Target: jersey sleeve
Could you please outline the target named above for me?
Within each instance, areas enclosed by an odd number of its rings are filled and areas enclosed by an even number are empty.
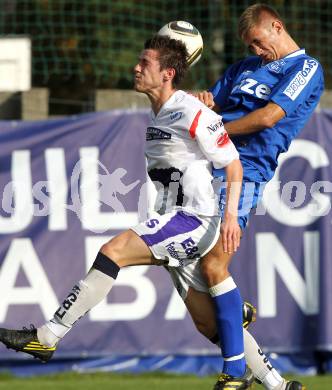
[[[235,159],[239,159],[239,155],[233,143],[230,139],[224,127],[221,117],[212,112],[202,109],[197,112],[195,117],[191,124],[189,132],[191,137],[197,140],[199,147],[207,159],[213,163],[214,168],[219,169],[226,166]]]
[[[317,104],[324,88],[324,81],[322,69],[319,63],[314,59],[310,58],[306,58],[297,65],[298,66],[293,67],[288,71],[286,73],[270,96],[270,100],[277,104],[289,115],[299,107],[300,105],[305,104],[310,100],[312,104]]]

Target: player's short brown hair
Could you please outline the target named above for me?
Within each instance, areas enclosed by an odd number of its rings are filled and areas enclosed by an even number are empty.
[[[261,21],[265,14],[273,18],[280,20],[285,27],[285,24],[280,15],[275,9],[268,5],[263,3],[257,3],[245,9],[245,10],[241,15],[239,19],[238,26],[238,35],[242,40],[252,27],[257,26]]]
[[[146,41],[144,45],[144,49],[152,49],[158,51],[159,55],[159,61],[161,69],[173,68],[175,71],[175,76],[172,82],[173,86],[178,86],[183,79],[189,67],[187,61],[188,53],[185,44],[179,40],[171,39],[170,37],[161,35],[155,35]]]

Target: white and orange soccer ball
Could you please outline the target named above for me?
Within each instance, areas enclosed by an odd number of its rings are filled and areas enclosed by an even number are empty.
[[[201,35],[198,29],[190,23],[185,21],[173,21],[168,23],[159,30],[158,35],[166,35],[173,39],[181,40],[185,45],[187,49],[188,53],[188,62],[189,66],[193,66],[194,64],[198,62],[201,57],[203,49],[203,40]]]

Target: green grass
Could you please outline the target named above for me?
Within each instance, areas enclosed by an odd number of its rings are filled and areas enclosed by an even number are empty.
[[[19,379],[9,375],[4,374],[0,375],[0,389],[3,390],[132,390],[208,390],[212,390],[216,377],[206,377],[184,376],[161,374],[127,375],[109,374],[76,374],[70,373],[48,376],[42,376],[30,378]],[[332,374],[327,376],[305,377],[296,377],[296,379],[301,381],[306,385],[308,390],[332,390]],[[262,386],[255,385],[254,390],[264,389]]]

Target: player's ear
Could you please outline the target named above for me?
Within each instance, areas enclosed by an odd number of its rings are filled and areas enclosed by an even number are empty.
[[[277,19],[272,22],[272,26],[278,34],[279,33],[284,29],[283,23],[279,20]]]
[[[165,70],[164,77],[164,81],[168,81],[174,79],[175,75],[175,69],[173,68],[168,68]]]

